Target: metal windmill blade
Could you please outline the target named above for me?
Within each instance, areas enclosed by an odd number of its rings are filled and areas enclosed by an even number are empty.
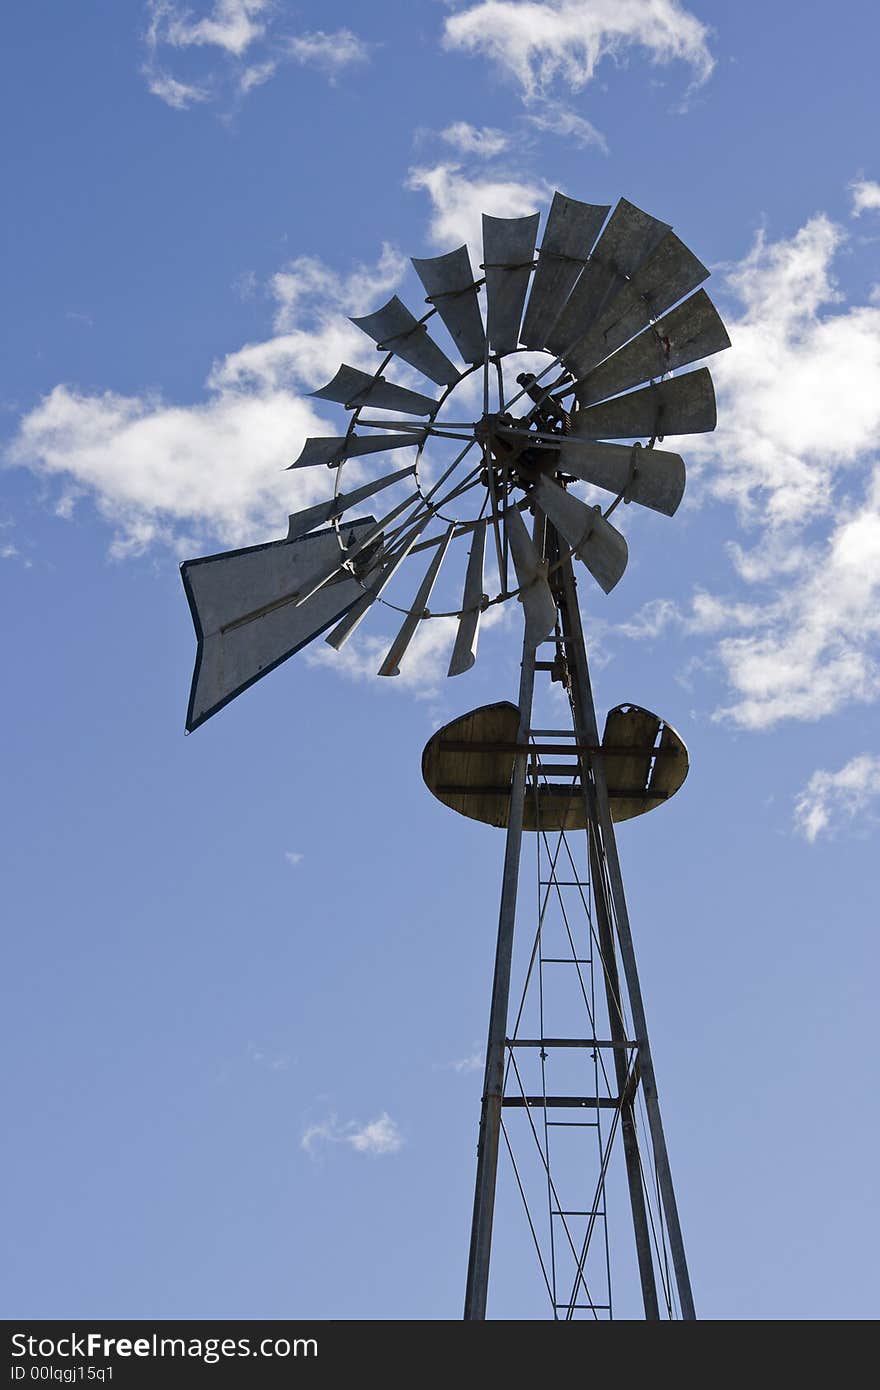
[[[621,199],[616,206],[570,296],[547,339],[546,346],[563,361],[588,334],[608,303],[671,229],[667,224],[643,212],[625,199]]]
[[[610,206],[585,204],[555,192],[543,236],[520,339],[525,346],[535,350],[542,349],[587,262],[595,240],[610,210]]]
[[[483,281],[477,278],[466,246],[412,262],[430,308],[418,319],[396,294],[371,313],[351,319],[383,353],[373,373],[345,363],[312,396],[345,413],[337,432],[305,440],[291,474],[326,466],[334,477],[326,498],[291,514],[286,539],[253,550],[251,588],[262,593],[257,572],[265,566],[263,586],[277,608],[255,600],[241,629],[225,622],[204,641],[203,686],[214,650],[223,652],[228,689],[193,706],[197,722],[321,631],[333,647],[342,647],[369,614],[396,614],[383,674],[395,673],[420,624],[441,615],[453,619],[448,675],[462,675],[474,666],[483,612],[516,596],[521,600],[528,643],[541,643],[553,629],[556,593],[549,536],[558,538],[558,554],[578,558],[605,592],[619,583],[627,564],[627,544],[607,514],[622,500],[671,517],[686,486],[681,456],[655,446],[659,438],[714,428],[716,403],[706,368],[673,374],[728,346],[727,333],[700,283],[708,272],[667,224],[622,198],[613,210],[556,193],[539,239],[540,215],[483,218]],[[209,579],[244,574],[242,551],[190,563],[184,574],[192,603]],[[547,366],[536,376],[525,377],[510,360],[521,347],[546,354]],[[609,493],[606,511],[584,505],[569,487],[579,480]],[[409,561],[424,549],[429,567],[417,586],[407,581]],[[474,419],[474,392],[459,394],[459,385],[475,375],[482,385],[483,408]],[[449,356],[431,334],[433,321],[442,323],[455,349]],[[277,592],[276,553],[288,559],[284,593]],[[357,515],[380,495],[388,500],[375,519]],[[440,391],[412,385],[407,369],[415,370]],[[541,523],[533,538],[522,514],[528,509]]]
[[[343,363],[334,377],[326,386],[310,393],[313,397],[343,404],[347,410],[355,410],[364,405],[400,413],[431,416],[439,403],[433,398],[388,381],[380,374],[373,376]]]
[[[352,322],[374,340],[381,351],[393,353],[439,385],[453,385],[459,378],[460,374],[448,358],[431,338],[424,323],[417,320],[396,295],[383,306],[368,316],[351,318]]]
[[[705,291],[700,290],[682,304],[655,321],[643,332],[576,381],[575,393],[578,404],[585,407],[725,349],[730,345],[730,340],[718,313]]]
[[[412,263],[427,292],[427,301],[436,307],[464,361],[471,364],[482,362],[485,355],[486,342],[477,289],[466,245],[446,255],[428,259],[413,259]]]
[[[515,351],[519,342],[521,318],[532,271],[539,219],[539,215],[508,219],[483,214],[483,247],[487,302],[487,334],[493,353],[504,354]]]

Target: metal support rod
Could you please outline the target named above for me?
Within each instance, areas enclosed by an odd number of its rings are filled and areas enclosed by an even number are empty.
[[[696,1317],[681,1228],[664,1134],[645,1014],[602,760],[590,759],[596,806],[596,824],[601,841],[634,1032],[638,1045],[638,1060],[656,1171],[667,1229],[682,1318],[693,1321]],[[572,679],[572,689],[579,736],[592,744],[599,741],[573,570],[570,559],[558,569],[559,603],[566,635],[565,648]],[[597,902],[600,895],[597,881],[596,890]]]
[[[527,756],[524,750],[516,753],[510,790],[510,808],[506,839],[499,921],[482,1100],[475,1193],[464,1314],[464,1320],[485,1320],[504,1080],[505,1050],[513,945],[524,814]],[[535,649],[524,640],[519,695],[520,722],[516,744],[527,745],[530,730],[535,668]]]

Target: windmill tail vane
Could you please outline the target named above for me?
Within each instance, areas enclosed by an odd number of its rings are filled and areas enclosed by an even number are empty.
[[[346,363],[312,396],[345,412],[340,434],[307,439],[291,470],[327,468],[333,476],[327,499],[291,515],[284,539],[188,561],[180,568],[198,643],[185,727],[191,732],[269,672],[320,636],[339,651],[378,606],[397,628],[376,674],[396,677],[422,624],[453,618],[448,676],[464,675],[476,662],[483,613],[516,599],[524,616],[519,700],[474,709],[435,734],[424,751],[422,777],[437,800],[462,815],[505,830],[505,852],[464,1317],[486,1317],[499,1155],[503,1144],[511,1157],[553,1318],[613,1317],[607,1172],[615,1135],[622,1146],[644,1317],[695,1316],[613,826],[665,804],[688,775],[688,752],[672,725],[637,704],[612,709],[600,738],[576,593],[576,569],[609,594],[628,568],[628,545],[613,516],[621,502],[673,517],[685,492],[685,464],[663,439],[714,430],[717,409],[711,375],[700,361],[730,346],[725,327],[702,285],[710,272],[667,225],[622,198],[613,209],[555,193],[538,243],[540,213],[509,219],[483,215],[483,260],[476,275],[466,246],[412,263],[430,308],[420,318],[397,296],[353,322],[376,346],[379,361],[373,374]],[[540,909],[517,1012],[509,1013],[513,973],[519,968],[514,932],[523,833],[537,838]],[[557,1129],[595,1131],[599,1143],[595,1191],[567,1201]],[[553,1033],[545,1016],[545,974],[565,965],[574,970],[586,1014]],[[511,1126],[524,1119],[540,1158],[537,1187],[549,1204],[543,1225],[532,1212]],[[544,674],[564,688],[571,721],[560,730],[535,727],[535,686]],[[566,1091],[548,1091],[548,1075],[576,1054],[593,1068]],[[555,948],[550,896],[561,912]],[[547,1118],[575,1111],[580,1119]]]

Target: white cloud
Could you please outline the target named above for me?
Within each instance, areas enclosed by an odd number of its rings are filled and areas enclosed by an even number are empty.
[[[324,71],[332,80],[345,68],[367,61],[370,47],[348,28],[329,33],[319,31],[276,39],[271,30],[278,11],[274,0],[218,0],[199,16],[179,0],[147,0],[149,21],[145,36],[147,56],[142,71],[151,93],[176,110],[186,110],[195,104],[226,97],[240,99],[272,78],[284,62],[313,65]],[[198,81],[168,71],[167,59],[197,61],[191,50],[203,53]],[[211,70],[203,72],[207,61]]]
[[[563,83],[575,91],[590,82],[599,63],[606,57],[619,59],[632,47],[644,48],[655,64],[683,61],[693,68],[696,82],[703,82],[715,66],[708,47],[708,27],[674,0],[533,0],[481,0],[445,20],[444,46],[489,58],[510,78],[520,85],[527,102]]]
[[[500,154],[508,147],[509,141],[502,131],[489,127],[477,128],[462,120],[452,124],[439,132],[441,138],[461,154],[466,155],[474,155],[481,158],[492,158]]]
[[[401,663],[400,675],[376,682],[379,687],[428,699],[436,694],[445,680],[457,626],[455,618],[436,618],[421,622]],[[330,667],[350,680],[373,682],[395,636],[394,630],[385,635],[365,634],[358,631],[339,652],[320,641],[305,652],[309,665]]]
[[[369,46],[349,29],[329,33],[320,31],[299,35],[288,41],[288,51],[293,59],[303,65],[314,66],[328,73],[332,78],[345,68],[366,62],[369,57]]]
[[[403,261],[386,246],[377,267],[358,266],[348,277],[338,277],[313,258],[293,260],[272,281],[276,304],[276,336],[248,345],[215,363],[208,378],[206,399],[199,404],[172,405],[155,396],[122,396],[111,392],[88,394],[61,383],[21,420],[18,433],[7,452],[7,461],[62,482],[69,513],[75,494],[86,491],[116,531],[112,554],[139,553],[158,542],[192,550],[208,536],[227,545],[242,545],[279,535],[288,512],[324,499],[328,484],[325,469],[282,470],[296,457],[306,436],[336,433],[336,426],[300,393],[328,381],[343,360],[375,367],[375,346],[346,319],[396,282]]]
[[[583,147],[594,146],[608,154],[608,145],[605,136],[590,122],[565,106],[557,103],[546,102],[542,109],[529,115],[527,119],[536,129],[570,139],[576,145]]]
[[[865,211],[880,211],[880,183],[864,179],[860,179],[853,182],[850,186],[852,197],[852,204],[851,215],[857,218]]]
[[[382,1156],[398,1152],[403,1144],[403,1138],[397,1124],[384,1110],[378,1117],[362,1125],[354,1120],[341,1124],[334,1114],[325,1121],[310,1126],[302,1133],[301,1146],[306,1152],[313,1153],[320,1144],[337,1143],[347,1144],[356,1152],[376,1156]]]
[[[304,857],[303,853],[296,851],[284,851],[284,858],[286,862],[293,866],[299,865],[302,861]]]
[[[736,698],[733,703],[718,711],[718,715],[750,729],[767,729],[785,719],[815,720],[854,702],[868,702],[880,695],[880,666],[877,653],[880,636],[880,474],[878,470],[870,498],[860,507],[852,508],[831,530],[830,537],[805,548],[802,570],[754,612],[754,629],[744,635],[723,637],[717,653]]]
[[[806,786],[796,798],[794,816],[795,829],[812,844],[821,835],[832,835],[839,829],[856,821],[873,824],[877,817],[871,813],[871,803],[880,798],[880,755],[862,754],[853,758],[837,772],[818,770],[813,773]]]
[[[149,0],[148,9],[150,17],[147,41],[153,49],[163,44],[176,48],[214,46],[237,58],[241,57],[252,44],[264,36],[267,27],[260,16],[267,16],[272,6],[272,0],[216,0],[209,13],[198,19],[193,19],[191,11],[174,0]]]
[[[752,729],[768,728],[785,719],[816,719],[854,701],[871,701],[879,691],[876,641],[880,631],[880,485],[874,470],[880,418],[880,309],[869,305],[844,306],[833,278],[833,261],[845,238],[842,230],[822,214],[812,217],[793,237],[772,243],[761,233],[749,255],[725,274],[727,288],[740,300],[741,315],[726,315],[733,347],[711,361],[719,399],[718,427],[713,434],[681,441],[690,465],[696,464],[696,491],[732,505],[754,544],[729,546],[738,578],[750,587],[747,602],[714,599],[716,632],[728,627],[715,649],[734,698],[717,715]],[[698,631],[696,610],[682,625]]]
[[[505,176],[469,177],[462,173],[459,165],[442,163],[431,167],[420,167],[410,170],[407,185],[411,190],[428,192],[433,208],[430,224],[430,237],[435,245],[448,248],[466,241],[477,250],[482,246],[481,217],[482,212],[499,217],[515,217],[535,211],[552,196],[552,190],[546,182]]]
[[[149,91],[172,108],[178,110],[188,110],[192,105],[210,101],[212,93],[204,86],[193,83],[185,83],[173,77],[167,72],[149,63],[143,69]]]
[[[467,1074],[482,1070],[485,1063],[484,1052],[480,1049],[475,1049],[472,1053],[451,1063],[452,1070],[459,1074]]]

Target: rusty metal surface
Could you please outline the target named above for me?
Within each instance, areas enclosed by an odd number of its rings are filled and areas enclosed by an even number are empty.
[[[424,259],[412,258],[412,264],[424,286],[430,303],[434,305],[464,361],[472,364],[481,363],[485,356],[486,339],[476,286],[467,247],[463,246],[445,255]]]
[[[439,385],[452,385],[459,380],[460,373],[429,335],[426,326],[419,322],[397,296],[393,296],[387,303],[369,315],[350,318],[352,322],[374,340],[382,351],[391,352],[414,367]]]
[[[325,386],[308,394],[313,397],[336,402],[352,410],[364,406],[405,414],[431,415],[439,403],[431,397],[388,381],[382,376],[372,375],[343,363],[333,379]]]
[[[626,345],[595,367],[576,383],[576,399],[581,406],[587,406],[730,347],[730,340],[718,313],[705,291],[699,291],[649,327]]]
[[[491,349],[495,353],[514,352],[518,345],[521,319],[533,263],[539,220],[539,213],[518,218],[498,218],[483,214],[483,249],[487,299],[487,333]]]
[[[650,216],[624,199],[620,199],[552,331],[547,337],[547,346],[556,355],[563,357],[587,334],[608,303],[669,231],[669,225]]]
[[[470,711],[436,732],[424,749],[421,772],[428,788],[438,800],[465,817],[501,828],[506,828],[514,757],[523,746],[517,742],[518,709],[507,701]],[[605,772],[613,821],[632,819],[667,802],[687,777],[689,755],[679,735],[656,715],[637,706],[625,705],[609,711],[600,751]],[[561,782],[543,782],[549,774],[547,765],[535,760],[538,750],[529,745],[530,766],[523,825],[526,831],[585,830],[587,823],[586,803],[579,773],[577,744],[556,749],[573,757],[565,772],[556,769]]]
[[[645,259],[629,280],[622,283],[598,315],[587,337],[564,356],[564,360],[576,376],[581,376],[619,347],[706,279],[710,272],[671,230]]]
[[[555,192],[543,235],[534,277],[520,336],[524,345],[535,350],[542,349],[588,259],[592,247],[610,210],[610,206],[583,203]]]

